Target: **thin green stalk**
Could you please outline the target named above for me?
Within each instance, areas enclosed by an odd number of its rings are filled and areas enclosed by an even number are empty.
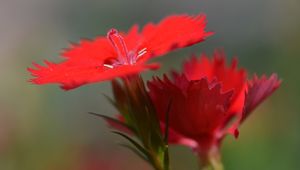
[[[199,169],[202,170],[224,170],[223,164],[221,160],[221,156],[218,148],[212,147],[207,153],[202,155],[201,157],[200,155],[198,156],[199,160]]]

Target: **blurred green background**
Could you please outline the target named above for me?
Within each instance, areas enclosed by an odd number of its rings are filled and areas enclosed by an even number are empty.
[[[237,56],[242,66],[248,69],[250,73],[269,74],[276,71],[284,81],[279,90],[253,113],[240,129],[240,137],[237,141],[229,135],[224,142],[223,149],[223,158],[226,169],[231,170],[293,170],[299,169],[300,145],[300,106],[299,102],[300,92],[299,66],[300,58],[300,0],[225,0],[67,0],[0,0],[0,7],[0,170],[134,170],[150,170],[149,166],[126,149],[120,147],[115,143],[123,140],[112,134],[103,121],[87,114],[88,110],[112,116],[117,111],[108,103],[102,94],[111,95],[109,82],[85,86],[75,90],[66,92],[59,89],[56,85],[40,86],[33,85],[27,82],[30,76],[26,69],[34,60],[41,64],[43,59],[47,59],[51,61],[60,61],[59,54],[62,48],[67,48],[70,41],[76,42],[81,38],[93,38],[99,35],[103,35],[112,27],[122,30],[126,30],[135,23],[142,25],[150,21],[156,22],[167,15],[181,13],[195,14],[202,12],[207,14],[208,22],[207,30],[217,33],[205,42],[189,48],[177,51],[157,60],[163,63],[163,68],[156,72],[146,72],[142,75],[148,80],[153,74],[161,74],[172,68],[180,68],[182,63],[191,53],[198,54],[204,52],[211,54],[215,48],[224,48],[229,58]],[[171,163],[174,170],[197,170],[197,165],[196,159],[190,150],[184,147],[171,147]]]

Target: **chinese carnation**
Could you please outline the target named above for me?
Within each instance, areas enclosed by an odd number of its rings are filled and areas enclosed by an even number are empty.
[[[35,78],[29,80],[35,84],[48,84],[56,83],[60,84],[62,88],[66,90],[73,89],[82,85],[103,81],[138,73],[144,70],[151,69],[156,69],[160,66],[156,63],[146,63],[151,58],[163,55],[173,50],[199,43],[213,33],[205,31],[206,19],[204,15],[200,14],[195,16],[183,15],[175,15],[167,17],[157,24],[149,23],[139,32],[137,25],[134,25],[127,33],[119,32],[115,29],[111,29],[106,36],[100,36],[92,40],[82,40],[77,44],[72,44],[70,48],[61,53],[65,60],[59,63],[53,63],[45,60],[45,66],[33,63],[34,67],[28,69]]]
[[[155,78],[148,83],[149,91],[150,96],[155,106],[158,116],[164,127],[168,103],[171,102],[168,124],[169,128],[169,142],[175,144],[181,144],[186,145],[194,149],[204,164],[211,161],[209,157],[218,155],[218,151],[220,143],[224,136],[228,133],[233,134],[237,137],[239,133],[237,128],[247,117],[260,103],[274,92],[280,85],[280,80],[278,80],[277,75],[273,74],[269,77],[264,75],[259,78],[255,74],[253,79],[247,80],[247,73],[245,69],[237,69],[237,59],[232,60],[231,65],[227,66],[223,52],[215,51],[212,61],[204,54],[198,59],[195,57],[184,63],[183,73],[172,72],[172,79],[164,75],[163,79]]]

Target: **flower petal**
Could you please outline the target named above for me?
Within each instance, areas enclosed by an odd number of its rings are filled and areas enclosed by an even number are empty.
[[[252,111],[269,96],[280,86],[281,82],[276,74],[273,74],[268,78],[264,75],[259,78],[255,75],[254,74],[254,78],[248,82],[248,89],[246,93],[245,103],[244,110],[242,118],[242,120],[246,119],[249,115],[251,111]]]
[[[253,79],[249,81],[248,82],[248,88],[245,94],[245,98],[244,103],[243,112],[239,113],[236,114],[236,120],[227,130],[228,133],[233,135],[237,138],[239,134],[238,128],[240,124],[244,121],[255,108],[269,96],[280,86],[281,82],[278,78],[276,74],[272,74],[268,79],[264,74],[260,79],[255,74]]]
[[[114,49],[109,42],[106,37],[100,36],[94,40],[82,39],[78,44],[72,43],[70,48],[64,50],[60,55],[68,59],[75,59],[73,58],[80,59],[87,59],[104,60],[108,58],[114,58],[116,57],[116,53]]]
[[[87,60],[71,60],[58,64],[50,63],[45,66],[36,65],[36,69],[28,68],[28,69],[36,78],[29,80],[35,84],[39,84],[60,83],[62,88],[65,90],[70,90],[85,84],[95,83],[101,81],[110,80],[116,77],[120,77],[132,74],[138,73],[147,69],[156,69],[159,67],[156,63],[146,65],[142,64],[136,65],[123,65],[113,68],[107,68],[102,64],[98,64],[94,62],[87,62]]]
[[[193,56],[188,62],[187,60],[184,64],[184,72],[190,81],[191,80],[198,80],[204,77],[206,77],[209,81],[210,82],[216,79],[222,84],[222,91],[225,92],[234,89],[236,94],[235,95],[236,97],[240,91],[241,93],[241,91],[243,87],[246,82],[246,78],[247,74],[245,70],[243,68],[238,70],[237,65],[237,60],[234,58],[232,61],[230,66],[226,66],[226,56],[223,50],[216,50],[213,55],[213,58],[211,62],[206,54],[202,54],[200,60]]]
[[[244,104],[244,91],[246,87],[246,82],[247,72],[243,68],[238,70],[237,65],[237,59],[233,59],[230,66],[226,66],[226,56],[223,50],[215,50],[213,55],[213,59],[211,60],[204,54],[202,54],[200,59],[193,57],[189,60],[184,63],[184,72],[186,76],[187,76],[189,80],[198,80],[202,78],[207,78],[209,82],[216,81],[220,82],[222,88],[222,92],[226,92],[234,89],[234,94],[232,98],[232,102],[230,107],[229,112],[234,114],[242,112]]]
[[[162,55],[172,50],[188,46],[193,45],[200,42],[205,40],[209,36],[214,33],[205,31],[206,23],[206,15],[200,14],[195,16],[183,15],[176,15],[170,16],[166,18],[156,25],[152,23],[147,24],[142,30],[143,42],[140,47],[140,49],[146,48],[148,53],[149,57],[158,56]]]
[[[169,129],[169,133],[168,142],[169,144],[182,145],[187,146],[193,149],[196,149],[198,146],[197,141],[194,140],[185,136],[184,135],[177,132],[174,129],[170,128]],[[162,122],[160,122],[160,125],[162,132],[165,132],[165,124]]]
[[[169,116],[169,127],[183,136],[197,141],[202,136],[209,135],[213,135],[221,123],[225,119],[230,99],[232,96],[232,91],[222,93],[220,84],[210,85],[206,79],[202,79],[197,81],[189,81],[188,84],[187,88],[182,88],[184,83],[175,83],[181,81],[188,81],[187,79],[182,78],[182,76],[174,78],[174,83],[165,76],[163,80],[156,78],[152,81],[147,83],[150,90],[149,94],[152,99],[158,113],[159,118],[163,123],[166,115],[164,115],[167,105],[167,103],[171,98],[172,104]]]

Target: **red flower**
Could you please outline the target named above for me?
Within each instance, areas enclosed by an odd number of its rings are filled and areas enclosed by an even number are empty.
[[[73,44],[71,48],[63,52],[62,55],[66,59],[62,62],[57,64],[45,61],[46,67],[33,63],[36,68],[27,68],[36,78],[30,80],[35,84],[60,83],[62,88],[66,90],[75,88],[85,84],[98,82],[137,73],[147,69],[154,69],[158,68],[158,64],[147,64],[146,62],[153,57],[162,55],[172,50],[192,45],[200,42],[213,33],[205,32],[206,20],[204,15],[191,16],[185,15],[175,15],[166,18],[156,25],[151,23],[147,24],[139,33],[137,25],[133,26],[127,34],[119,32],[113,28],[108,32],[107,37],[101,36],[92,41],[88,40],[83,40],[78,44]]]
[[[260,78],[255,76],[252,80],[246,80],[246,71],[243,69],[237,69],[237,60],[233,60],[230,66],[226,66],[225,59],[225,55],[221,52],[215,52],[212,62],[204,55],[199,59],[194,57],[189,61],[184,64],[184,69],[182,74],[173,72],[171,81],[166,75],[163,79],[155,78],[148,83],[150,97],[151,97],[157,110],[159,119],[165,123],[166,112],[168,103],[172,103],[169,115],[170,143],[183,144],[193,148],[197,151],[200,156],[207,154],[212,148],[218,148],[222,138],[228,133],[234,133],[237,138],[238,132],[237,127],[249,114],[252,110],[279,87],[280,83],[275,73],[268,78],[265,75]]]

